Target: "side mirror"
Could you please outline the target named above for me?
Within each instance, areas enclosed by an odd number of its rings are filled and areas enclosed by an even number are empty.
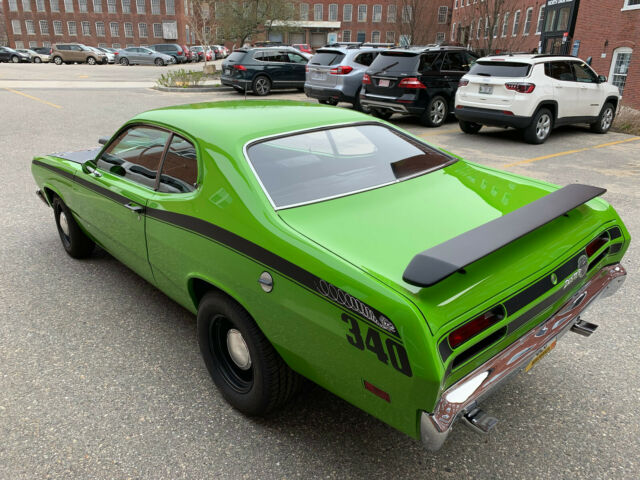
[[[104,145],[109,141],[109,137],[100,137],[98,141],[99,144]]]
[[[102,175],[97,171],[97,167],[95,162],[92,160],[86,160],[82,165],[82,169],[84,173],[88,174],[93,175],[96,177],[101,177]]]
[[[598,78],[598,83],[606,83],[607,81],[607,77],[603,75],[599,75]]]

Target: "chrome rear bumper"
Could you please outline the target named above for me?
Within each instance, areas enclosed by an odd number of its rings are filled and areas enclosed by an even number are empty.
[[[420,423],[421,439],[427,450],[436,451],[441,447],[450,432],[455,421],[465,415],[470,422],[469,415],[476,416],[478,402],[506,380],[526,367],[532,359],[550,343],[571,329],[579,320],[579,315],[596,299],[611,296],[620,288],[626,277],[626,270],[619,264],[615,264],[603,268],[559,309],[556,313],[501,352],[443,392],[433,413],[422,412]],[[492,427],[495,422],[488,422]]]

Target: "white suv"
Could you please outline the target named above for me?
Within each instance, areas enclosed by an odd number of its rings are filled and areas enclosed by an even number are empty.
[[[606,133],[611,126],[620,98],[618,87],[606,82],[606,77],[597,75],[586,63],[576,57],[541,55],[513,55],[481,57],[460,81],[455,100],[455,114],[464,133],[477,133],[483,125],[510,127],[522,130],[527,143],[539,144],[545,141],[553,127],[566,124],[589,123],[593,132]]]

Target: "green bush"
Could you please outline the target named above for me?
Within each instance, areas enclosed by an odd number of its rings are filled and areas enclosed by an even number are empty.
[[[206,75],[201,71],[190,71],[182,69],[178,69],[161,75],[156,81],[157,85],[164,87],[178,87],[185,88],[198,86],[203,81],[211,77]]]

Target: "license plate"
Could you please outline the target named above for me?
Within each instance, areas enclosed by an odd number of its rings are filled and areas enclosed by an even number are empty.
[[[378,86],[383,87],[389,87],[390,83],[390,81],[385,79],[380,79],[382,80],[379,80]]]
[[[558,339],[555,338],[549,342],[529,363],[525,368],[525,372],[527,372],[537,364],[540,360],[543,357],[551,351],[556,345]]]
[[[492,94],[493,90],[493,86],[487,85],[480,85],[479,89],[479,93],[484,94]]]
[[[228,68],[224,70],[224,73],[228,75],[232,74],[231,73],[231,69],[228,69]]]
[[[312,79],[315,80],[324,80],[325,78],[325,77],[324,73],[318,72],[313,72],[311,76]]]

